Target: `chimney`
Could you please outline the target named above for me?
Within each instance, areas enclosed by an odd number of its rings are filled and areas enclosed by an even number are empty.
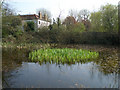
[[[44,14],[44,20],[47,21],[47,14]]]
[[[42,12],[41,14],[40,10],[38,14],[40,19],[42,19]]]

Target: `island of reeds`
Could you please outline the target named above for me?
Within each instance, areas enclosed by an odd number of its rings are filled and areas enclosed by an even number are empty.
[[[69,63],[82,62],[86,62],[86,60],[89,60],[97,58],[99,55],[99,53],[97,52],[92,52],[87,50],[77,49],[73,49],[67,48],[61,49],[55,48],[53,49],[42,49],[36,50],[30,53],[29,54],[29,58],[32,62],[33,61],[45,62],[43,61],[48,62],[63,63]]]

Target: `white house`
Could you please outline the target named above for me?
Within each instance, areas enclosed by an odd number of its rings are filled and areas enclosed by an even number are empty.
[[[40,11],[38,15],[34,14],[24,15],[20,15],[20,16],[22,19],[22,24],[24,25],[25,22],[32,21],[35,23],[35,31],[38,27],[39,28],[46,26],[49,26],[50,24],[49,20],[48,22],[47,14],[44,14],[43,17]],[[24,29],[24,28],[23,27],[23,29]]]

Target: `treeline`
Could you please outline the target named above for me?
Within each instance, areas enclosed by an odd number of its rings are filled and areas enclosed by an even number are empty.
[[[7,5],[3,3],[2,16],[2,32],[3,42],[23,43],[52,43],[71,44],[107,44],[116,45],[119,43],[118,40],[118,7],[114,5],[108,4],[104,6],[101,6],[100,10],[91,13],[87,10],[82,10],[78,13],[76,14],[72,9],[70,12],[69,16],[66,17],[62,23],[60,17],[59,17],[55,20],[54,18],[53,20],[53,24],[52,24],[48,27],[39,28],[38,30],[34,30],[34,23],[30,22],[26,23],[24,31],[22,29],[22,22],[21,18],[14,13]]]
[[[14,10],[10,8],[9,4],[2,2],[0,5],[3,5],[1,6],[0,7],[2,7],[2,15],[1,13],[2,19],[2,38],[12,37],[16,37],[20,34],[22,34],[21,27],[22,29],[21,24],[22,26],[22,21],[20,17],[16,15]]]
[[[91,13],[90,19],[91,21],[91,27],[92,25],[91,31],[102,32],[111,32],[109,33],[114,32],[118,33],[118,6],[113,5],[109,4],[106,5],[101,7],[99,11]]]
[[[117,45],[119,44],[118,39],[118,34],[114,33],[102,32],[84,32],[80,33],[82,32],[71,31],[71,30],[69,31],[65,30],[67,31],[61,30],[42,30],[42,31],[34,33],[32,33],[32,35],[34,38],[34,40],[31,40],[30,43],[35,42],[33,41],[37,41],[37,43],[41,43],[39,42],[46,43],[52,43],[67,44],[99,44],[106,45],[104,44],[109,45]]]

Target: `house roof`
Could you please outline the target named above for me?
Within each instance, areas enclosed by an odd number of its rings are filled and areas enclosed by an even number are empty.
[[[35,14],[30,14],[32,15],[20,15],[20,17],[24,20],[28,20],[39,19],[39,16]]]
[[[27,15],[21,15],[19,16],[23,19],[21,20],[30,20],[37,19],[48,22],[50,21],[44,20],[44,18],[43,16],[41,20],[39,16],[40,15],[33,14],[29,14]]]

